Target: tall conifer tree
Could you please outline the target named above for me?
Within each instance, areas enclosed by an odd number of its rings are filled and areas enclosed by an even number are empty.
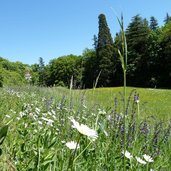
[[[154,31],[158,28],[158,24],[157,19],[153,16],[151,17],[150,18],[150,29]]]
[[[39,60],[39,71],[38,69],[39,75],[39,84],[40,86],[44,86],[45,84],[45,67],[44,62],[42,57],[40,57]]]
[[[126,32],[128,48],[128,75],[128,85],[145,86],[148,78],[147,57],[148,59],[148,48],[147,43],[148,45],[148,39],[150,31],[147,20],[142,18],[140,15],[137,15],[132,18],[132,22],[128,25],[128,28]]]
[[[166,16],[164,20],[165,24],[165,25],[169,23],[171,20],[171,16],[167,13],[166,12]]]
[[[102,87],[111,86],[114,67],[114,63],[113,40],[111,35],[110,30],[107,23],[106,18],[104,14],[100,14],[99,17],[99,26],[98,39],[96,52],[97,62],[97,71],[96,75],[98,75],[100,72],[100,76],[98,82],[98,86]]]

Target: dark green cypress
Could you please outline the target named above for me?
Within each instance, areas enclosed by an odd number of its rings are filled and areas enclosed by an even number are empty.
[[[99,26],[98,39],[96,52],[97,64],[96,77],[100,72],[100,76],[98,80],[98,84],[96,84],[100,87],[104,87],[111,86],[112,82],[113,70],[114,70],[113,66],[114,66],[114,55],[113,48],[114,50],[113,44],[113,40],[111,35],[110,30],[107,24],[106,18],[104,14],[100,14],[99,17]]]
[[[151,17],[150,18],[150,29],[154,31],[158,28],[158,24],[157,19],[153,16]]]
[[[171,16],[167,13],[166,12],[166,16],[164,20],[165,25],[169,23],[171,20]]]

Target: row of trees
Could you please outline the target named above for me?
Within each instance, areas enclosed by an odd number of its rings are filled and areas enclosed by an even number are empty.
[[[99,76],[97,87],[101,87],[118,86],[124,85],[122,80],[123,76],[118,51],[121,47],[121,33],[117,33],[114,39],[113,39],[104,14],[99,14],[99,29],[98,36],[94,36],[94,49],[87,49],[83,52],[82,56],[78,56],[70,55],[54,59],[46,66],[45,84],[49,86],[54,85],[62,85],[69,86],[70,82],[71,76],[73,76],[75,83],[75,87],[80,86],[84,88],[91,88],[94,86],[96,78]],[[167,14],[164,22],[164,26],[159,27],[157,20],[153,15],[149,21],[139,15],[134,16],[128,26],[125,32],[127,38],[128,52],[127,81],[128,86],[151,87],[171,87],[171,22],[171,17]]]
[[[20,72],[30,74],[29,84],[44,86],[64,86],[69,87],[71,78],[73,78],[74,87],[87,88],[92,88],[95,84],[97,77],[98,79],[97,87],[104,87],[119,86],[123,85],[123,74],[119,57],[118,51],[122,46],[121,37],[121,33],[117,33],[113,39],[104,14],[100,14],[98,18],[99,20],[99,31],[97,36],[95,35],[93,39],[94,49],[84,49],[82,56],[70,55],[64,56],[53,59],[46,65],[45,65],[42,57],[39,58],[39,64],[35,64],[30,66],[26,65],[24,68],[25,72],[20,68]],[[139,15],[134,16],[125,31],[127,40],[128,50],[127,85],[131,86],[148,87],[164,87],[171,88],[171,17],[167,14],[164,21],[164,25],[159,27],[157,20],[153,15],[149,21]]]
[[[160,27],[158,26],[157,21],[154,16],[150,18],[150,25],[147,20],[142,18],[138,14],[133,18],[126,31],[127,40],[128,46],[128,69],[129,67],[128,76],[128,81],[129,85],[137,86],[150,87],[171,87],[171,67],[170,69],[171,61],[171,22],[171,18],[167,13],[164,26]]]

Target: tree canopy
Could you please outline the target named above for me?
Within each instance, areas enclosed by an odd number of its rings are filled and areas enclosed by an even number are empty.
[[[74,55],[66,55],[52,59],[47,65],[45,65],[42,57],[39,58],[38,64],[28,65],[18,62],[11,62],[8,60],[0,57],[0,87],[7,85],[15,85],[30,84],[42,86],[62,86],[69,87],[70,85],[71,78],[73,78],[73,88],[93,88],[98,77],[97,87],[120,86],[124,84],[122,80],[123,74],[120,61],[118,54],[118,49],[120,49],[122,44],[120,31],[113,38],[108,25],[106,17],[103,13],[98,16],[98,36],[94,35],[93,38],[93,48],[91,49],[86,48],[80,56]],[[128,86],[150,87],[171,88],[171,16],[167,13],[164,19],[164,25],[159,27],[157,19],[153,16],[151,16],[149,21],[139,15],[133,16],[125,31],[127,41],[128,49],[127,81]]]

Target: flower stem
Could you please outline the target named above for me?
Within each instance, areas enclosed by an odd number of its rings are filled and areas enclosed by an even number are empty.
[[[85,150],[89,147],[92,142],[90,140],[90,143],[86,146],[82,152],[80,152],[78,156],[74,159],[73,163],[80,157]]]
[[[79,142],[81,137],[81,134],[79,134],[77,142],[76,147],[73,153],[71,153],[68,164],[67,171],[71,168],[72,171],[73,165],[75,160],[74,157],[76,153],[76,151],[78,147]]]
[[[124,154],[125,154],[126,150],[126,70],[124,70]],[[124,156],[124,162],[123,160],[124,164],[124,171],[126,171],[126,159],[125,155]]]

